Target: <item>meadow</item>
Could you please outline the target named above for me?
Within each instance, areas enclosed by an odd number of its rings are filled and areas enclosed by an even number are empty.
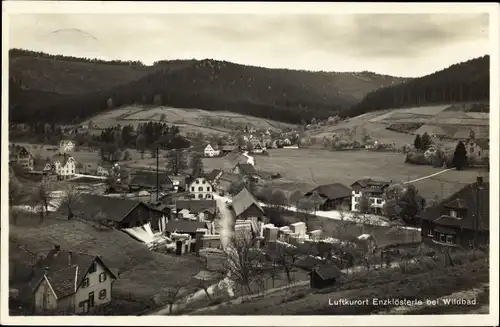
[[[341,183],[348,186],[359,179],[368,178],[390,181],[396,183],[410,181],[439,172],[443,169],[429,166],[419,166],[404,163],[404,155],[400,153],[388,152],[380,152],[364,150],[356,151],[331,151],[319,149],[271,149],[268,156],[254,156],[257,171],[271,173],[280,173],[282,178],[270,181],[272,187],[291,192],[298,190],[306,192],[319,185],[334,183]],[[423,197],[429,200],[433,200],[437,197],[442,198],[450,195],[469,183],[474,182],[479,173],[488,178],[488,173],[475,170],[465,170],[463,171],[450,171],[414,183]],[[220,169],[228,170],[232,169],[238,160],[231,160],[232,157],[204,158],[205,170]]]

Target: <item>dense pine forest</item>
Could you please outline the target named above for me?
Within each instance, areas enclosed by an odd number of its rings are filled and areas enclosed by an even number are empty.
[[[448,68],[420,78],[413,79],[403,83],[394,86],[381,88],[370,93],[359,103],[341,112],[345,116],[354,116],[378,110],[417,106],[422,106],[432,104],[444,104],[461,102],[484,101],[489,100],[489,90],[490,86],[489,79],[490,59],[488,55],[461,63],[453,65]]]

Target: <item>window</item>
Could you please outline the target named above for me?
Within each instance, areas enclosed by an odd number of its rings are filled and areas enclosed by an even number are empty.
[[[359,209],[359,204],[355,204],[355,208],[356,210]]]
[[[97,269],[96,264],[97,263],[93,262],[90,267],[89,270],[89,274],[92,273],[94,273],[96,270]]]
[[[428,238],[429,237],[433,237],[433,230],[431,229],[429,229],[427,233]]]
[[[207,182],[204,180],[203,179],[202,184],[205,184]]]
[[[211,189],[212,188],[208,187],[206,188],[209,193],[211,190]]]
[[[196,180],[196,184],[199,184],[199,180]]]
[[[201,199],[203,198],[203,195],[202,194],[198,194],[198,198]]]
[[[457,217],[457,212],[453,210],[450,210],[450,216],[453,217]]]
[[[201,187],[198,187],[198,191],[201,191],[199,192],[203,191],[203,187],[199,186]]]
[[[100,273],[99,276],[99,282],[102,282],[106,281],[107,277],[106,273]]]
[[[455,243],[453,241],[453,236],[451,235],[447,235],[446,238],[446,243],[451,244]]]
[[[371,199],[369,200],[371,204],[373,204],[375,200],[373,198],[369,198]]]
[[[195,191],[195,187],[191,187],[191,191],[195,192],[193,191]]]
[[[84,280],[83,279],[82,288],[85,288],[89,286],[89,280],[90,279],[86,278]]]
[[[90,292],[88,296],[89,306],[90,307],[94,307],[94,292]]]
[[[359,200],[359,198],[354,198],[354,202],[358,202]]]
[[[439,234],[439,242],[440,242],[444,243],[446,238],[445,239],[445,234]]]
[[[206,194],[206,199],[211,199],[211,195],[210,194]]]
[[[102,289],[104,290],[99,291],[99,299],[101,300],[106,299],[107,294],[106,289]]]
[[[382,203],[382,199],[377,199],[376,202],[377,204],[381,204]]]

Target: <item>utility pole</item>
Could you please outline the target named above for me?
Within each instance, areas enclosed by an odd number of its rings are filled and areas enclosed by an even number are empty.
[[[157,147],[156,152],[156,202],[160,201],[159,200],[159,147]]]

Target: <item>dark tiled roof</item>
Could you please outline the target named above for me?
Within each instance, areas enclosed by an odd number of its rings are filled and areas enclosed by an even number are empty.
[[[262,212],[264,212],[262,208],[256,198],[244,187],[238,194],[233,197],[232,202],[233,209],[237,217],[243,213],[254,204],[256,205],[258,209]]]
[[[148,172],[143,171],[139,172],[136,172],[129,184],[132,185],[137,185],[143,187],[157,188],[156,187],[157,176],[156,172]],[[166,174],[162,173],[158,173],[159,185],[172,184],[171,180]]]
[[[209,173],[204,176],[210,181],[213,181],[218,177],[221,172],[222,174],[222,170],[218,169],[214,169]]]
[[[251,175],[257,174],[257,172],[254,166],[250,164],[244,163],[238,163],[237,165],[242,173],[244,174]]]
[[[72,211],[75,216],[90,215],[98,213],[103,213],[106,219],[118,222],[122,221],[131,210],[142,202],[135,200],[118,198],[82,193],[79,196],[79,200],[72,204]],[[63,203],[57,211],[60,213],[67,216],[68,212],[67,206]]]
[[[222,174],[219,178],[218,181],[225,181],[231,183],[233,183],[241,181],[243,178],[242,176],[229,172],[222,172]]]
[[[194,221],[183,219],[179,219],[175,220],[171,220],[167,223],[166,230],[166,231],[171,233],[175,232],[184,233],[194,233],[199,229],[205,229],[207,228],[207,224],[203,222]]]
[[[351,197],[351,192],[352,192],[350,188],[340,183],[332,183],[334,184],[322,185],[312,190],[305,194],[305,196],[310,196],[315,192],[321,196],[330,199],[339,199],[349,197]]]
[[[429,207],[421,214],[422,219],[431,221],[437,225],[458,227],[465,229],[473,230],[474,228],[475,217],[478,207],[476,199],[476,191],[477,183],[473,183],[466,186],[446,199],[445,199],[435,206]],[[485,182],[483,185],[483,190],[479,192],[479,197],[481,205],[480,219],[478,225],[478,230],[489,230],[489,220],[490,216],[489,211],[489,183]],[[460,219],[449,216],[449,203],[461,203],[462,208],[454,208],[465,210],[465,216]]]
[[[355,185],[355,184],[359,184],[362,188],[380,188],[391,184],[391,181],[387,181],[368,179],[362,179],[358,180],[352,184],[351,183],[351,187]]]
[[[337,278],[342,275],[342,273],[340,269],[335,265],[331,263],[325,263],[321,265],[315,270],[316,274],[324,280],[332,279],[333,278]]]
[[[195,214],[207,211],[213,214],[215,214],[217,206],[216,200],[208,200],[202,199],[200,200],[177,200],[176,203],[176,208],[179,210],[186,209]]]
[[[310,256],[312,255],[306,255],[308,256],[303,256],[300,258],[295,262],[295,266],[306,270],[311,270],[318,266],[323,264],[323,260],[316,257]]]
[[[232,151],[238,148],[237,147],[236,145],[225,145],[221,147],[221,150],[224,151]]]
[[[38,261],[35,266],[35,278],[37,282],[36,286],[41,282],[43,278],[47,279],[58,298],[61,298],[73,294],[79,287],[86,275],[92,263],[97,260],[107,268],[100,258],[82,253],[57,250],[55,249],[50,251],[46,257]],[[108,272],[115,278],[114,274],[108,269]]]

